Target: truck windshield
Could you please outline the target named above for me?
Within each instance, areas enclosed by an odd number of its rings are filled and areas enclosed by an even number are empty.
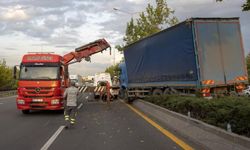
[[[21,66],[20,75],[20,79],[23,80],[51,80],[58,79],[59,67],[54,67],[56,66],[51,67],[37,66],[23,66],[22,68]]]

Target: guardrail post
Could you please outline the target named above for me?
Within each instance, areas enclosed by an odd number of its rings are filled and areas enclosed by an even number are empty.
[[[231,133],[232,133],[231,124],[229,123],[227,123],[227,131]]]

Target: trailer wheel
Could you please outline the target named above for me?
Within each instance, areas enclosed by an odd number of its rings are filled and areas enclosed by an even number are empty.
[[[163,95],[170,95],[171,93],[170,89],[168,88],[166,88],[163,93]]]
[[[29,114],[30,112],[30,110],[22,110],[22,113],[25,114]]]
[[[175,89],[171,88],[166,88],[163,93],[163,95],[169,95],[178,94],[178,93]]]
[[[231,91],[230,94],[231,97],[235,97],[239,96],[237,92],[233,91]]]
[[[164,92],[160,89],[154,89],[152,94],[155,96],[158,95],[162,95],[163,93]]]

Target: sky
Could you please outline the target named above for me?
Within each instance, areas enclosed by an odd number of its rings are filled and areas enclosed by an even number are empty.
[[[109,66],[120,61],[123,56],[115,49],[115,45],[122,44],[122,40],[126,29],[126,24],[132,17],[136,18],[140,12],[144,11],[148,3],[155,5],[155,0],[0,0],[0,59],[5,59],[8,66],[12,66],[20,64],[23,55],[29,52],[53,52],[57,54],[63,55],[74,50],[75,48],[101,38],[105,38],[110,44],[112,48],[111,56],[108,51],[91,56],[91,63],[83,61],[80,63],[74,64],[70,66],[70,74],[93,75],[98,72],[102,72]],[[181,21],[185,20],[192,17],[240,17],[241,26],[245,55],[250,52],[250,11],[246,12],[241,12],[241,6],[246,0],[225,0],[219,3],[214,0],[167,0],[168,6],[175,11],[174,15]],[[112,9],[117,8],[117,10]]]

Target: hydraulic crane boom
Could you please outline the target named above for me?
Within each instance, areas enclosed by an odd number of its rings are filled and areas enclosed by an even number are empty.
[[[92,55],[96,53],[101,52],[107,49],[107,48],[111,48],[108,42],[104,39],[101,39],[97,40],[88,44],[87,44],[75,49],[75,51],[64,55],[63,58],[63,64],[66,65],[74,63],[79,62],[83,59],[85,58],[86,59],[90,57]],[[75,61],[71,61],[74,60],[75,58]]]

